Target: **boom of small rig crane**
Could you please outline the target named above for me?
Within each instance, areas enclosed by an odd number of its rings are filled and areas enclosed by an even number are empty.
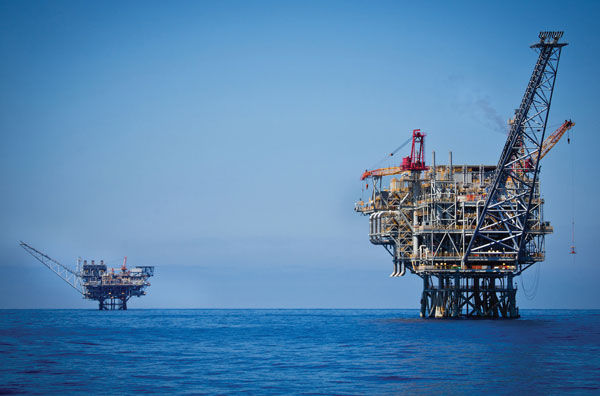
[[[544,141],[541,148],[540,159],[542,159],[559,141],[565,133],[573,127],[576,124],[570,120],[566,120],[558,129],[547,138]]]
[[[539,160],[545,157],[548,153],[560,140],[563,135],[576,124],[570,120],[566,120],[559,128],[544,140],[539,149],[540,154],[539,156]],[[519,167],[525,172],[533,172],[533,160],[530,156],[526,161],[520,160],[518,163]],[[519,151],[520,155],[524,155],[525,151],[524,147],[521,146]]]
[[[81,275],[71,269],[34,248],[22,241],[19,241],[20,246],[31,255],[51,270],[67,283],[81,294],[84,295],[81,279]]]
[[[395,167],[379,168],[378,169],[370,170],[366,170],[361,177],[361,180],[364,180],[369,177],[380,177],[385,176],[396,175],[401,173],[405,171],[404,170],[403,167],[399,166]]]

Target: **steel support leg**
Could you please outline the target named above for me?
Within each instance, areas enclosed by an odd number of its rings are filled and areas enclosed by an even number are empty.
[[[420,315],[423,319],[424,318],[428,317],[428,303],[429,295],[428,297],[429,281],[429,276],[427,275],[423,275],[423,289],[421,301],[421,310]]]
[[[518,310],[516,306],[516,289],[513,283],[514,274],[483,274],[471,275],[440,273],[423,275],[423,289],[420,316],[424,318],[458,318],[462,317],[475,318],[503,318],[510,319],[519,317]],[[432,281],[432,277],[438,277],[437,287]]]

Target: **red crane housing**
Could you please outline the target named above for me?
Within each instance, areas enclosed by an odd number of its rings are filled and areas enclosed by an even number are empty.
[[[411,154],[409,156],[402,158],[402,163],[398,166],[384,168],[380,168],[372,170],[365,170],[360,179],[363,180],[369,177],[377,177],[400,174],[405,171],[417,171],[428,170],[430,167],[425,166],[424,151],[424,141],[425,133],[420,132],[420,129],[413,130]],[[391,156],[410,141],[409,139],[389,155]]]
[[[410,156],[404,157],[401,166],[403,170],[418,171],[428,170],[429,168],[425,165],[424,150],[424,141],[425,133],[423,133],[418,129],[413,130],[412,147]]]

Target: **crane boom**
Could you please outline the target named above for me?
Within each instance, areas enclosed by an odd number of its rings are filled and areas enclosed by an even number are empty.
[[[542,159],[559,141],[565,133],[573,127],[576,124],[570,120],[566,120],[554,133],[545,139],[541,149],[540,159]]]
[[[377,177],[393,175],[399,174],[406,171],[407,170],[402,167],[398,166],[394,167],[381,168],[368,171],[370,170],[365,171],[361,177],[361,181],[369,177]]]
[[[541,237],[537,238],[529,234],[529,229],[536,225],[531,223],[530,214],[537,203],[533,198],[538,187],[539,164],[557,72],[561,51],[567,43],[558,43],[564,32],[545,32],[539,34],[540,41],[530,47],[538,51],[539,55],[528,85],[514,119],[495,171],[492,184],[488,191],[485,203],[461,261],[461,268],[467,268],[472,255],[480,259],[492,259],[500,250],[505,256],[516,260],[521,268],[518,273],[536,261],[529,253],[536,250],[535,245],[543,242]]]
[[[67,283],[81,294],[84,294],[81,282],[81,275],[77,272],[64,265],[41,252],[22,241],[19,242],[20,246],[31,255],[51,270]]]

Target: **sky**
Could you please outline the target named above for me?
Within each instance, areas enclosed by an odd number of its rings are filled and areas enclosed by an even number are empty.
[[[435,149],[438,163],[445,163],[451,149],[455,163],[496,164],[506,137],[506,121],[518,106],[536,60],[532,45],[541,30],[565,30],[563,50],[548,125],[551,132],[567,118],[575,120],[571,144],[561,141],[543,161],[541,178],[546,217],[556,231],[546,239],[547,260],[539,266],[539,288],[531,301],[522,292],[535,283],[535,268],[521,277],[517,299],[520,308],[600,308],[599,269],[595,254],[596,201],[600,188],[596,182],[598,138],[599,42],[595,36],[600,9],[597,2],[536,2],[238,1],[22,2],[0,1],[0,130],[2,141],[0,148],[0,308],[96,308],[18,246],[21,239],[68,266],[79,257],[106,261],[117,267],[125,255],[129,264],[157,266],[147,296],[130,301],[130,308],[418,308],[422,283],[415,274],[391,279],[392,263],[385,250],[368,242],[368,219],[352,211],[361,194],[360,174],[419,128],[426,133],[426,162]],[[573,217],[577,256],[569,255]]]

